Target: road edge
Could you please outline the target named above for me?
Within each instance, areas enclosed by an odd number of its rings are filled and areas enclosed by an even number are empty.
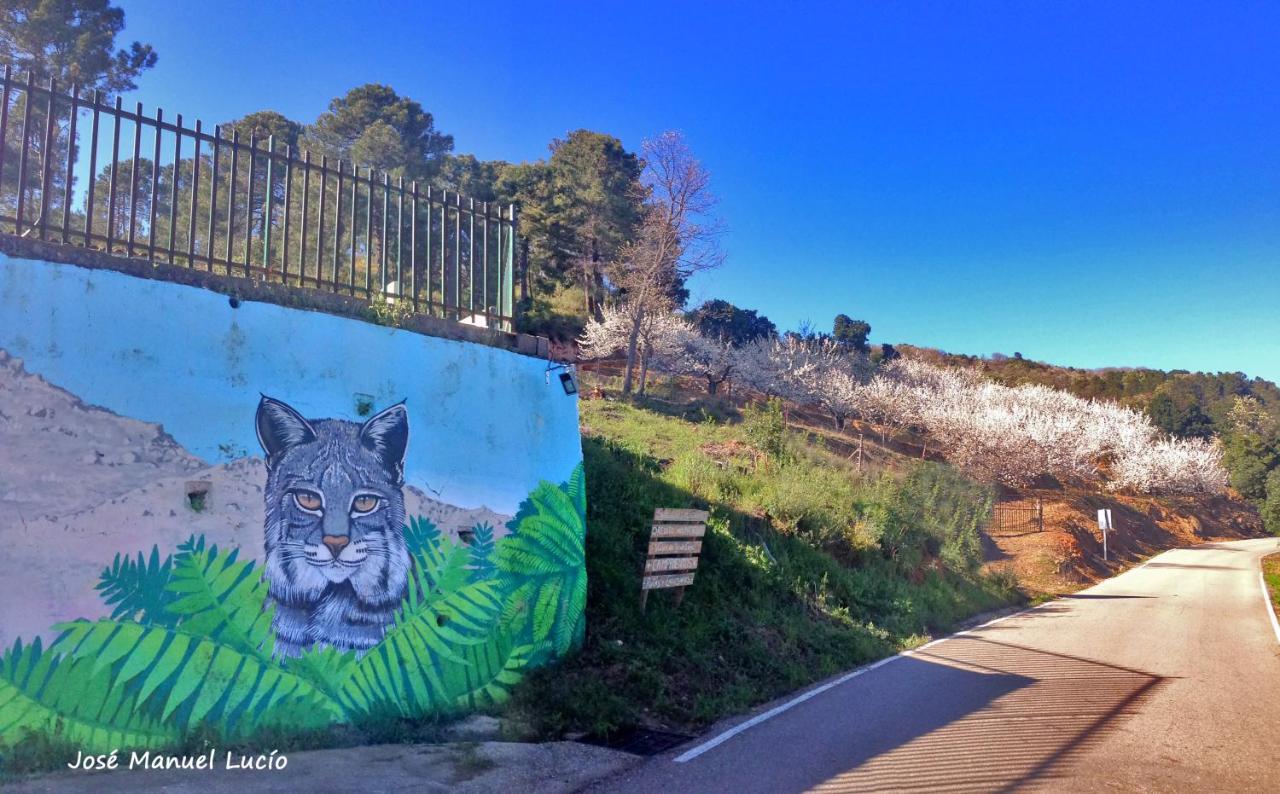
[[[1280,558],[1280,553],[1275,554],[1265,555],[1259,558],[1259,580],[1262,592],[1264,602],[1266,606],[1271,625],[1276,637],[1277,643],[1280,643],[1280,620],[1278,620],[1273,597],[1265,577],[1265,563],[1268,558],[1272,557],[1276,557]]]
[[[674,763],[686,763],[717,747],[749,729],[793,708],[835,687],[901,658],[909,658],[930,647],[957,637],[965,636],[996,624],[1032,612],[1054,601],[1047,601],[1036,605],[1009,611],[983,622],[931,640],[915,648],[902,651],[856,668],[809,687],[780,704],[767,709],[716,734],[672,759]]]
[[[813,685],[792,695],[780,704],[761,706],[763,710],[737,723],[730,725],[672,759],[674,763],[687,763],[742,733],[831,689],[900,658],[909,658],[926,649],[943,642],[972,634],[1003,621],[1024,615],[1064,599],[1087,592],[1107,582],[1113,581],[1142,568],[1164,554],[1183,548],[1195,548],[1219,541],[1208,542],[1187,547],[1174,547],[1159,551],[1141,562],[1071,593],[1063,594],[1037,604],[1013,610],[1005,609],[986,614],[995,616],[983,621],[983,615],[977,615],[962,623],[959,629],[946,635],[932,639],[922,645],[887,656]],[[1280,642],[1280,620],[1271,612],[1272,625]],[[704,735],[712,734],[715,726]],[[1266,586],[1263,579],[1264,594]]]

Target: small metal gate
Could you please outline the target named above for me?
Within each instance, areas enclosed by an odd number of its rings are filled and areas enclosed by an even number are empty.
[[[988,523],[988,532],[995,533],[1026,531],[1043,531],[1044,527],[1043,514],[1043,502],[1038,498],[1033,505],[1009,504],[996,504],[993,508],[992,515]]]

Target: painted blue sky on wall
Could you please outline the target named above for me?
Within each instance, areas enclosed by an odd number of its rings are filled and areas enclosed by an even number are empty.
[[[184,448],[212,463],[261,453],[253,427],[261,393],[286,401],[308,417],[359,420],[359,402],[369,396],[374,411],[405,399],[412,424],[405,480],[437,499],[464,507],[484,506],[510,514],[539,481],[563,479],[581,459],[575,397],[566,396],[555,377],[547,384],[545,362],[494,348],[444,340],[319,313],[245,301],[233,309],[227,297],[206,290],[65,265],[26,262],[0,255],[0,296],[40,296],[38,306],[29,298],[5,302],[0,317],[0,340],[30,371],[94,404],[128,417],[161,424]]]

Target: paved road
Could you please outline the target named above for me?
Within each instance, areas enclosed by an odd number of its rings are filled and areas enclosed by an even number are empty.
[[[1275,538],[1214,544],[1165,552],[1146,564],[1085,591],[899,657],[831,687],[680,764],[673,759],[703,746],[695,742],[595,786],[609,792],[831,792],[924,790],[1187,791],[1280,791],[1280,647],[1260,590],[1259,557],[1280,549]],[[704,743],[735,727],[732,720],[701,737]]]

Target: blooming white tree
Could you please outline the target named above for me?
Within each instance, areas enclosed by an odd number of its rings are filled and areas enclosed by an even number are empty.
[[[728,340],[703,336],[694,326],[682,320],[673,326],[669,350],[657,358],[659,366],[676,374],[699,378],[705,381],[708,394],[716,394],[722,384],[734,375],[743,359],[741,351]]]
[[[867,355],[829,340],[815,341],[790,340],[795,354],[789,377],[792,392],[798,400],[820,407],[830,415],[836,430],[843,430],[846,420],[860,414],[863,408],[862,390],[870,380],[874,369]]]
[[[712,395],[731,377],[761,392],[826,410],[839,430],[851,416],[863,417],[880,427],[882,439],[911,427],[923,439],[922,457],[931,443],[949,462],[974,474],[1017,487],[1047,475],[1061,480],[1103,481],[1109,489],[1151,493],[1209,494],[1224,491],[1227,480],[1219,443],[1168,438],[1158,431],[1144,414],[1111,402],[1082,399],[1068,393],[1038,385],[1010,387],[988,381],[975,371],[938,366],[902,357],[874,368],[867,357],[828,342],[794,336],[757,340],[743,346],[705,337],[676,313],[659,313],[642,323],[646,361],[665,371],[703,379]],[[590,322],[581,340],[584,357],[610,356],[626,348],[637,323],[621,307],[606,311],[601,323]]]
[[[632,333],[637,334],[640,363],[639,392],[644,393],[646,387],[648,370],[655,362],[668,359],[678,350],[682,333],[687,333],[688,325],[678,314],[667,312],[645,312],[639,318],[635,314],[637,308],[624,303],[605,308],[600,321],[592,320],[588,322],[579,341],[579,355],[584,358],[593,359],[605,358],[628,349]]]

